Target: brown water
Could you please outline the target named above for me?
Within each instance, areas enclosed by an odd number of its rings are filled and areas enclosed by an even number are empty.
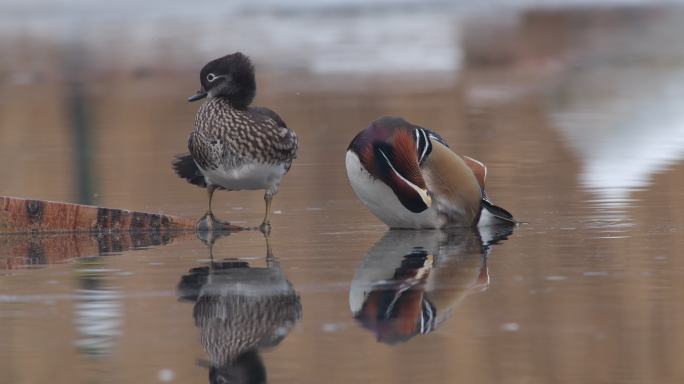
[[[684,52],[678,42],[682,13],[674,8],[521,10],[505,17],[464,22],[452,44],[463,51],[462,65],[452,71],[430,70],[320,72],[281,65],[289,58],[257,56],[259,93],[256,103],[276,109],[301,138],[301,151],[274,202],[270,241],[258,232],[243,232],[216,239],[212,250],[192,234],[173,238],[74,235],[0,237],[0,383],[201,383],[213,380],[263,379],[276,383],[451,383],[675,383],[684,381],[684,260],[679,260],[684,228]],[[137,64],[139,51],[130,51],[114,37],[93,36],[94,42],[113,42],[111,52],[98,45],[71,45],[27,32],[5,35],[0,80],[0,194],[198,216],[205,211],[205,192],[179,181],[168,166],[173,155],[183,151],[197,106],[183,101],[196,90],[195,73],[205,56],[180,60],[168,39],[153,44],[152,64]],[[389,231],[362,206],[347,183],[343,162],[350,137],[379,115],[399,115],[442,134],[456,151],[486,162],[489,169],[488,194],[526,223],[508,234]],[[217,193],[214,204],[219,217],[250,225],[260,223],[264,203],[260,192]],[[434,317],[421,331],[419,310],[428,304]]]

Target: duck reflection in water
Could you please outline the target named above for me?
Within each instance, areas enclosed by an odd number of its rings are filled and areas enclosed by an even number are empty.
[[[404,342],[417,335],[431,332],[450,316],[452,312],[467,295],[486,290],[490,281],[486,260],[492,245],[507,238],[513,231],[513,226],[496,226],[481,231],[476,228],[468,228],[446,231],[429,230],[423,231],[389,230],[370,250],[357,270],[351,285],[349,296],[349,304],[354,317],[361,325],[375,333],[378,341],[389,344]]]
[[[278,262],[272,253],[268,237],[266,237],[266,267],[251,267],[247,262],[239,260],[214,260],[212,248],[214,239],[209,240],[211,261],[209,265],[191,269],[188,274],[183,276],[178,286],[178,294],[181,300],[194,301],[193,316],[200,335],[200,341],[209,358],[209,383],[266,383],[266,370],[259,354],[260,349],[276,346],[284,339],[297,321],[301,318],[302,308],[299,296],[285,276]]]

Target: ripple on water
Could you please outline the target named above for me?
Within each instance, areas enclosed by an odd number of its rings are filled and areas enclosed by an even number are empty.
[[[630,233],[639,225],[631,215],[631,211],[640,204],[641,200],[639,199],[623,197],[614,197],[602,190],[594,188],[588,188],[584,190],[593,196],[582,201],[587,212],[585,227],[593,232],[594,238],[607,239],[622,239],[630,237]],[[619,195],[629,194],[633,192],[627,190],[622,190]]]

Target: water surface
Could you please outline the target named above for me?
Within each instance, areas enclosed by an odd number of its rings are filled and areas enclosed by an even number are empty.
[[[394,11],[379,30],[392,42],[407,40],[391,28],[416,13],[423,26],[434,22],[436,37],[426,38],[402,61],[400,45],[385,46],[379,59],[366,41],[379,8],[350,12],[320,10],[240,13],[240,22],[264,29],[255,57],[259,88],[257,103],[277,110],[301,138],[301,151],[275,199],[270,239],[257,232],[237,232],[208,243],[192,234],[165,237],[68,235],[0,237],[0,383],[214,382],[240,378],[283,383],[414,382],[529,383],[676,383],[684,379],[680,357],[684,351],[684,261],[678,259],[684,231],[684,168],[682,146],[684,52],[671,36],[681,36],[679,8],[631,6],[510,9],[499,17],[469,19],[469,13],[432,7]],[[197,106],[183,101],[196,90],[197,66],[213,56],[196,47],[189,56],[180,53],[192,39],[173,40],[172,30],[184,24],[164,19],[146,27],[169,32],[171,38],[117,42],[119,35],[84,24],[92,34],[47,36],[29,25],[0,37],[0,44],[11,51],[0,63],[0,194],[83,203],[200,217],[206,208],[205,192],[178,180],[169,166],[172,156],[184,150]],[[354,134],[380,115],[399,115],[442,134],[454,149],[488,164],[488,195],[528,224],[509,231],[389,231],[360,204],[347,182],[343,164],[345,149]],[[215,213],[238,224],[256,225],[264,215],[261,192],[216,193]],[[285,36],[276,56],[262,47],[278,41],[278,27],[328,14],[330,34],[318,45]],[[251,50],[241,38],[215,50]],[[433,50],[437,53],[424,66],[417,58]],[[281,19],[275,28],[262,20]]]

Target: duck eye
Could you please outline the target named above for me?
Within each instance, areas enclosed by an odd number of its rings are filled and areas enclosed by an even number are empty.
[[[214,74],[213,73],[209,73],[206,77],[207,81],[211,82],[215,81],[218,77]]]

